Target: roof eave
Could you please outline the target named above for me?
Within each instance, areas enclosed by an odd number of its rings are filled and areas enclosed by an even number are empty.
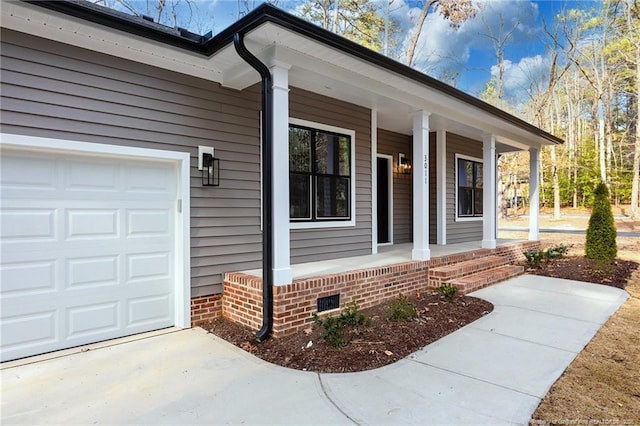
[[[100,6],[92,6],[88,3],[71,0],[60,1],[24,0],[26,2],[115,29],[164,43],[181,49],[185,49],[210,57],[223,48],[233,43],[233,36],[237,33],[247,33],[265,23],[270,22],[336,49],[342,52],[413,80],[484,111],[541,138],[551,144],[563,144],[563,140],[523,120],[477,98],[386,56],[380,54],[338,35],[320,28],[316,25],[303,20],[266,3],[261,5],[209,40],[202,37],[197,41],[192,37],[185,37],[175,30]]]

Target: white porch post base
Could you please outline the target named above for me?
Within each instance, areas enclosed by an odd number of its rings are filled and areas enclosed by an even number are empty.
[[[497,247],[497,243],[496,239],[492,239],[488,240],[483,240],[482,243],[482,248],[493,249]]]
[[[292,270],[289,266],[289,268],[273,269],[273,285],[284,285],[291,284],[293,280],[292,274]]]
[[[430,253],[430,249],[426,248],[427,249],[413,249],[412,252],[412,260],[421,261],[423,261],[430,260],[431,256]]]

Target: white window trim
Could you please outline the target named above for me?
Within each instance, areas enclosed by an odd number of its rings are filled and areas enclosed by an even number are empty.
[[[477,216],[471,217],[461,216],[463,217],[458,216],[458,190],[459,186],[458,183],[458,159],[473,161],[484,165],[483,163],[483,159],[479,158],[456,153],[454,161],[455,188],[455,198],[454,202],[455,216],[455,222],[480,222],[483,220],[483,216]]]
[[[176,196],[181,205],[177,206],[175,229],[174,250],[175,254],[174,265],[175,270],[174,297],[174,323],[176,327],[187,328],[191,327],[190,305],[191,301],[190,240],[190,154],[186,152],[153,149],[78,141],[0,133],[0,147],[7,147],[29,149],[36,151],[54,152],[67,152],[84,155],[97,155],[103,158],[119,158],[168,161],[175,163],[178,185]]]
[[[325,220],[313,222],[300,222],[290,220],[290,229],[308,229],[329,228],[352,227],[356,226],[356,183],[355,160],[355,145],[356,147],[355,131],[351,129],[347,129],[310,121],[293,118],[290,117],[289,124],[306,127],[319,130],[348,135],[351,139],[351,151],[350,156],[351,160],[350,169],[351,174],[350,178],[351,184],[350,192],[351,197],[350,210],[351,216],[350,220]]]

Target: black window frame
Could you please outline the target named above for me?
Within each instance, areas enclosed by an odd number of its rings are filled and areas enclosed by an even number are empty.
[[[482,171],[484,166],[482,161],[462,156],[456,156],[456,167],[455,171],[456,175],[456,217],[460,219],[471,219],[482,218],[484,209],[483,200],[483,188],[484,184],[483,180]],[[461,167],[466,168],[462,162],[472,164],[472,186],[463,185],[460,178],[460,171]],[[470,203],[471,213],[463,213],[462,194],[468,191],[471,195]],[[476,209],[479,200],[481,211],[478,213]]]
[[[290,209],[290,214],[289,218],[291,222],[300,223],[345,222],[352,221],[352,197],[354,196],[352,187],[353,171],[352,163],[353,149],[353,139],[351,135],[334,131],[321,129],[304,125],[289,123],[289,133],[292,128],[310,132],[310,157],[311,165],[309,172],[291,170],[291,161],[289,164],[290,194],[289,199],[290,207],[292,204],[291,193],[292,177],[297,176],[306,176],[310,178],[309,193],[310,213],[309,217],[292,217],[293,209]],[[337,173],[318,173],[316,149],[317,151],[317,134],[325,134],[341,138],[346,138],[348,142],[347,152],[348,158],[346,162],[348,169],[348,174],[340,174],[340,168],[339,164],[333,165]],[[347,194],[345,201],[346,216],[322,216],[318,214],[318,203],[317,199],[318,189],[318,178],[328,178],[333,179],[346,180],[345,187]],[[291,139],[289,139],[289,151],[291,154]]]

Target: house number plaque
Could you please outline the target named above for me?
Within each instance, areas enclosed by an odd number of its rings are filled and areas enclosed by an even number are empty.
[[[429,173],[428,154],[425,154],[424,157],[424,181],[425,185],[428,185]]]

